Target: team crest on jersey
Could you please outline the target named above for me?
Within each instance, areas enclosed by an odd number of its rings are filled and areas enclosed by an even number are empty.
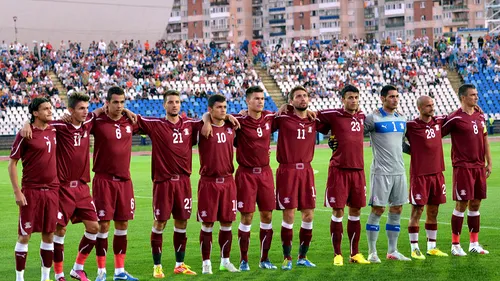
[[[308,127],[308,133],[312,133],[312,127]]]
[[[270,129],[269,123],[265,123],[265,127],[267,131],[268,130]]]
[[[466,190],[461,190],[460,193],[461,196],[466,196]]]
[[[62,212],[58,212],[57,217],[60,221],[63,217],[63,216]]]
[[[288,197],[286,197],[283,199],[285,204],[289,204],[290,202],[290,198]]]
[[[334,197],[330,197],[329,202],[332,203],[336,203],[336,198]]]
[[[239,201],[238,204],[238,208],[241,209],[243,208],[244,204],[242,201]]]
[[[100,217],[104,217],[105,215],[105,211],[103,210],[99,210],[98,215]]]
[[[132,131],[131,132],[131,127],[130,126],[126,126],[126,133],[131,133]]]
[[[189,130],[190,129],[186,128],[184,130],[184,135],[188,136],[189,134]]]
[[[87,135],[87,131],[85,131],[83,137],[83,138],[87,138],[88,134]]]
[[[232,135],[233,132],[231,128],[227,128],[227,133],[231,135]]]
[[[30,229],[32,227],[31,222],[27,222],[24,224],[24,228],[26,229]]]
[[[416,200],[421,200],[422,198],[421,194],[416,194],[415,197]]]
[[[204,209],[202,212],[201,210],[201,217],[207,217],[207,213]]]

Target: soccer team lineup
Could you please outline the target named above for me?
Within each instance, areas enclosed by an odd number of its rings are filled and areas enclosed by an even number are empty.
[[[129,224],[134,224],[136,205],[131,174],[132,134],[145,134],[151,139],[152,222],[150,236],[151,259],[140,262],[152,264],[152,278],[164,278],[168,274],[162,267],[162,257],[175,258],[174,274],[187,275],[250,272],[250,264],[258,265],[260,271],[293,271],[317,266],[308,256],[309,247],[320,247],[325,255],[332,256],[331,271],[338,267],[369,267],[388,262],[416,262],[427,259],[462,259],[466,256],[488,255],[489,251],[479,243],[481,201],[486,198],[486,182],[492,171],[492,160],[484,116],[477,104],[478,92],[473,84],[463,84],[458,92],[461,107],[446,116],[435,116],[434,99],[428,96],[419,97],[416,105],[421,115],[410,121],[397,110],[400,97],[396,86],[386,85],[379,90],[382,107],[362,112],[359,105],[359,88],[348,84],[340,91],[342,108],[308,111],[310,95],[305,87],[297,86],[291,89],[287,104],[276,113],[264,110],[265,93],[259,86],[250,86],[245,93],[247,109],[235,115],[227,114],[227,102],[225,96],[216,94],[208,97],[208,112],[199,120],[180,116],[181,96],[178,91],[168,90],[162,94],[165,118],[142,117],[125,108],[125,91],[117,86],[109,88],[104,106],[89,113],[89,95],[75,91],[68,98],[68,114],[60,120],[53,120],[51,100],[43,97],[34,98],[29,105],[31,119],[17,135],[12,146],[8,168],[16,203],[19,207],[18,238],[15,248],[16,281],[23,281],[31,233],[40,233],[41,280],[69,280],[65,275],[74,279],[103,281],[112,276],[113,280],[140,280],[125,269],[127,246],[136,241],[127,239]],[[324,196],[318,196],[315,181],[315,172],[311,165],[315,150],[317,133],[333,135],[329,141],[331,152]],[[330,240],[334,250],[312,243],[315,208],[322,205],[331,211]],[[439,206],[446,203],[454,205],[451,217],[451,246],[437,243],[438,238],[449,233],[437,235]],[[445,135],[451,137],[452,180],[444,177],[445,163],[442,139]],[[65,243],[66,228],[73,232],[71,224],[82,222],[85,230],[78,244]],[[366,183],[364,159],[365,133],[369,136],[373,158]],[[276,159],[279,165],[275,172],[271,168],[271,139],[275,130],[279,133],[276,148]],[[398,240],[401,233],[408,234],[411,248],[408,254],[398,250]],[[258,222],[258,246],[250,247],[250,233],[253,220]],[[72,269],[64,268],[64,251],[77,251]],[[88,273],[83,269],[94,250],[98,272]],[[220,265],[214,268],[211,261],[214,243],[220,246]],[[199,233],[198,247],[187,247],[187,232]],[[402,225],[402,208],[412,208],[407,230]],[[189,266],[185,261],[185,255],[202,255],[199,264]],[[173,235],[173,251],[163,249],[165,233]],[[200,171],[192,169],[194,149],[197,144]],[[407,180],[403,154],[410,154],[410,176]],[[231,247],[238,247],[239,260],[230,260]],[[271,246],[281,249],[281,255],[269,256]],[[426,244],[419,237],[421,224],[425,227]],[[191,174],[200,172],[199,182],[190,182]],[[366,207],[368,216],[361,222],[361,210]],[[342,242],[346,237],[349,251],[342,251]],[[219,227],[217,242],[213,241],[214,227]],[[378,239],[381,228],[385,228],[386,238]],[[465,216],[468,232],[461,235]],[[109,255],[113,255],[114,269],[107,262]],[[446,200],[447,192],[452,192],[453,203]],[[366,236],[367,245],[360,245],[361,235]],[[94,138],[94,150],[90,154],[91,134]],[[280,233],[275,238],[282,243],[272,243],[274,233]],[[314,232],[329,232],[327,226]],[[19,159],[22,164],[22,172],[18,174]],[[232,240],[237,230],[237,244]],[[91,161],[94,177],[90,177]],[[166,229],[167,222],[174,230]]]

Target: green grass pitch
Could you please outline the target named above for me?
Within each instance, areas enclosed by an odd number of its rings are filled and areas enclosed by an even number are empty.
[[[164,236],[163,264],[167,279],[186,280],[230,279],[235,280],[466,280],[474,279],[489,280],[500,280],[500,271],[496,262],[500,256],[500,244],[495,243],[500,236],[500,225],[496,217],[500,212],[500,175],[498,169],[494,169],[488,181],[488,196],[481,208],[481,224],[480,241],[491,253],[486,256],[471,255],[462,258],[454,257],[429,257],[424,261],[399,262],[382,260],[382,264],[374,265],[360,265],[347,263],[349,248],[346,234],[342,247],[345,264],[342,268],[332,266],[333,253],[329,232],[331,210],[322,206],[330,153],[330,149],[317,149],[312,165],[317,172],[315,177],[318,196],[314,222],[313,240],[308,255],[309,259],[317,264],[317,268],[310,269],[294,268],[291,272],[262,270],[258,268],[259,246],[258,233],[259,225],[258,219],[253,222],[249,257],[251,271],[243,273],[222,273],[218,271],[219,255],[219,247],[217,241],[218,225],[216,224],[214,232],[212,259],[215,274],[211,276],[201,276],[201,258],[198,239],[200,225],[193,216],[188,223],[188,242],[185,262],[200,274],[196,276],[173,276],[174,259],[172,241],[173,224],[169,221]],[[136,219],[130,222],[129,230],[126,269],[141,280],[155,280],[152,276],[152,260],[150,252],[149,239],[152,224],[150,166],[150,156],[133,156],[131,165],[132,177],[135,186],[136,204]],[[0,221],[1,232],[0,241],[0,280],[15,280],[14,246],[16,241],[18,210],[15,204],[7,171],[7,161],[0,162],[1,187],[0,199],[2,203]],[[448,188],[448,203],[441,207],[439,217],[438,246],[449,254],[451,241],[450,217],[454,204],[451,198],[451,183],[450,144],[444,145],[446,165],[445,177]],[[79,241],[83,233],[83,224],[69,225],[65,242],[65,272],[67,277],[74,261]],[[40,272],[39,244],[41,235],[35,234],[30,242],[25,280],[39,280]],[[282,213],[275,210],[273,220],[274,234],[270,258],[279,267],[282,261],[280,235]],[[405,205],[399,242],[399,250],[406,255],[411,255],[407,230],[410,205]],[[367,246],[364,228],[370,208],[364,208],[361,216],[362,230],[360,249],[363,254],[367,255]],[[239,261],[237,234],[238,219],[233,225],[233,240],[231,261],[236,265]],[[193,189],[193,199],[196,203],[196,192],[199,166],[198,156],[194,154],[192,179]],[[381,220],[381,230],[378,247],[381,258],[387,248],[387,241],[384,228],[386,217]],[[95,251],[94,250],[87,261],[86,270],[90,279],[94,280],[96,273]],[[296,256],[298,248],[298,232],[301,217],[297,215],[294,227],[293,255]],[[494,166],[498,165],[495,160],[500,158],[500,143],[491,143]],[[365,148],[365,170],[368,174],[372,155],[370,148]],[[461,245],[467,250],[468,246],[467,224],[465,219]],[[108,256],[108,280],[112,280],[113,268],[113,254]],[[426,249],[425,232],[422,221],[420,235],[420,249]],[[274,169],[278,166],[273,152],[271,165]],[[407,171],[409,168],[409,157],[405,156]],[[197,204],[193,202],[193,215]],[[108,253],[112,253],[111,240]]]

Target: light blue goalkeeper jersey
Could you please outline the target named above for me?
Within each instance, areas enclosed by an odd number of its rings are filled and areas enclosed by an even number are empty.
[[[406,118],[398,113],[389,114],[380,107],[377,112],[367,115],[364,127],[364,132],[370,134],[373,155],[373,159],[371,167],[371,173],[379,175],[400,175],[405,174],[405,168],[402,154],[403,152],[403,145],[406,128]]]

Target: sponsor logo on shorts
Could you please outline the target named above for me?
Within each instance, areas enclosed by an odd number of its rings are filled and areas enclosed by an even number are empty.
[[[62,212],[58,212],[57,217],[58,219],[62,219],[63,217],[63,216]]]
[[[204,209],[202,212],[201,210],[201,217],[207,217],[207,213]]]
[[[30,229],[32,227],[31,222],[27,222],[24,224],[24,228],[26,229]]]
[[[289,204],[290,202],[290,198],[289,197],[285,197],[283,200],[285,204]]]
[[[421,194],[416,194],[415,197],[416,200],[421,200],[422,198]]]
[[[100,217],[104,217],[105,215],[105,211],[103,210],[99,210],[98,213],[99,218]]]
[[[239,201],[238,204],[238,208],[241,209],[243,208],[244,204],[242,201]]]
[[[160,215],[160,209],[156,209],[155,211],[155,215],[158,216]]]
[[[466,190],[460,190],[460,195],[462,196],[466,196]]]
[[[336,203],[336,198],[334,197],[330,197],[329,202],[332,203]]]

